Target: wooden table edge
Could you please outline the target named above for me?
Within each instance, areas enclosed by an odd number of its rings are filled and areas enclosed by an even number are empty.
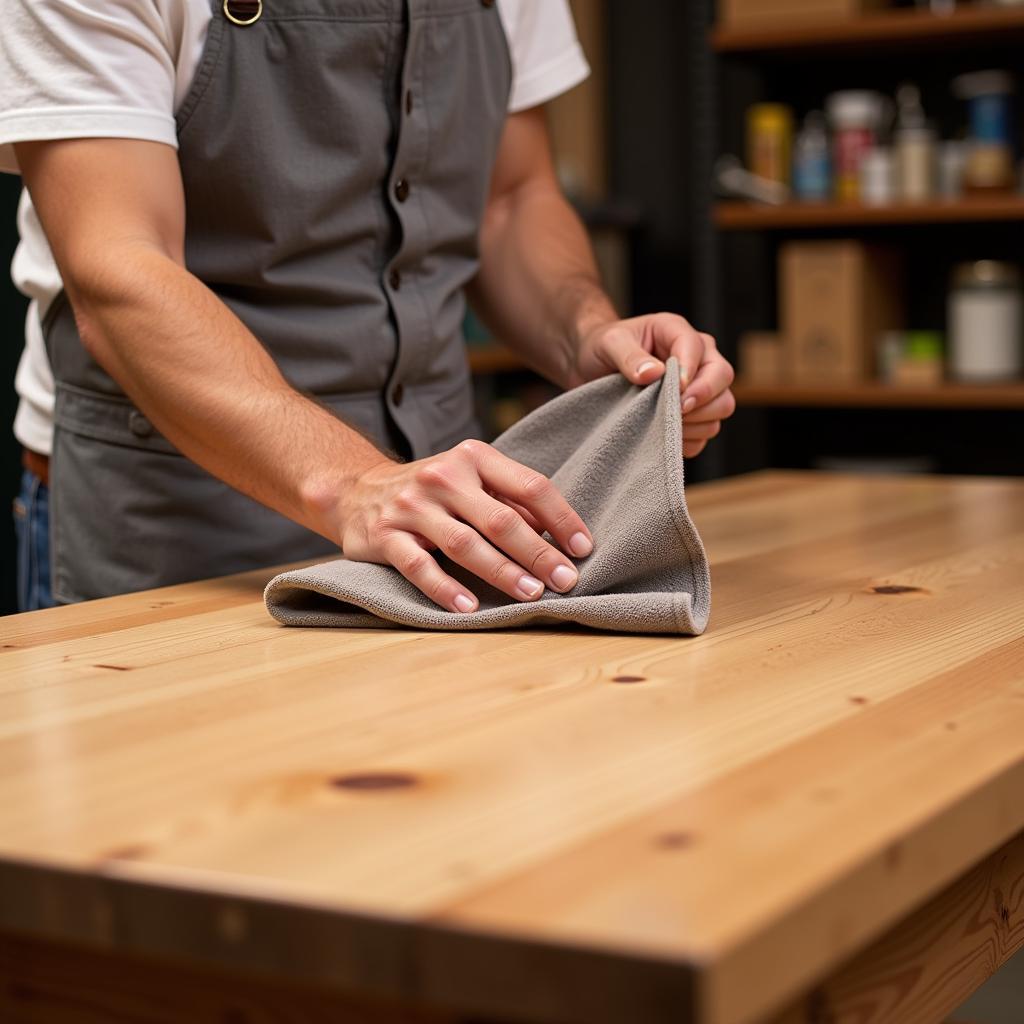
[[[773,953],[767,946],[778,944],[778,932],[758,932],[749,940],[711,955],[695,955],[699,1020],[713,1024],[760,1024],[805,993],[819,990],[869,950],[886,943],[917,914],[930,914],[963,880],[1010,852],[1021,867],[1019,904],[1012,913],[1020,920],[1024,942],[1024,847],[1017,846],[1024,838],[1024,819],[1012,813],[1020,804],[1019,795],[1024,789],[1024,758],[1018,758],[954,801],[911,832],[845,872],[837,883],[855,893],[868,883],[883,884],[896,855],[901,863],[917,864],[918,891],[872,929],[847,942],[847,948],[834,956],[823,953],[816,963],[808,965],[802,976],[790,979],[784,986],[765,986],[769,996],[753,1007],[742,994],[736,999],[737,986],[754,972],[761,976]],[[824,950],[833,921],[828,908],[836,901],[835,886],[830,887],[826,906],[821,895],[816,893],[789,916],[786,929],[818,935]],[[932,855],[946,833],[977,834],[980,822],[989,830],[973,844],[973,851],[954,863]],[[860,1024],[871,1024],[875,1018],[856,1016]],[[807,1021],[829,1020],[811,1015]]]
[[[467,928],[429,920],[390,919],[369,913],[249,894],[191,888],[0,856],[0,943],[50,944],[59,948],[209,972],[219,972],[356,999],[414,1007],[429,1014],[468,1014],[473,1020],[542,1021],[585,1019],[600,1024],[626,1024],[638,996],[658,1012],[654,1019],[692,1020],[696,1009],[696,975],[691,965],[644,955]]]
[[[821,979],[782,1012],[771,1019],[771,1024],[813,1024],[818,1021],[858,1020],[862,1024],[884,1024],[894,1013],[907,1014],[915,1021],[942,1019],[962,1004],[988,978],[1024,946],[1024,830],[989,855],[859,953]]]

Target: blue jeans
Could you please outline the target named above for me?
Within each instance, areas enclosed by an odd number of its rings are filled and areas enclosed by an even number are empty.
[[[53,606],[50,571],[48,489],[37,476],[26,470],[22,476],[20,493],[14,502],[14,515],[17,540],[17,594],[19,611],[29,611]]]

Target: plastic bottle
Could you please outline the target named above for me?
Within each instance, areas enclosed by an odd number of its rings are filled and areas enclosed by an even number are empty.
[[[865,155],[875,146],[891,105],[887,98],[877,93],[858,90],[835,92],[827,98],[826,107],[833,138],[835,175],[834,190],[836,198],[842,201],[856,201],[859,197],[860,165]]]
[[[909,202],[926,201],[934,196],[936,189],[936,163],[937,141],[936,133],[927,123],[921,103],[919,88],[910,84],[904,84],[897,91],[898,118],[894,139],[897,189],[899,198]]]
[[[794,191],[798,199],[806,201],[825,201],[831,196],[831,165],[825,115],[820,111],[815,110],[806,115],[801,131],[796,136],[794,151]]]
[[[885,205],[893,202],[896,195],[896,182],[895,165],[891,148],[886,147],[876,147],[866,153],[861,161],[859,183],[860,200],[867,205]]]
[[[788,186],[790,184],[793,135],[792,110],[786,105],[774,103],[760,103],[749,107],[747,114],[747,151],[748,169],[756,176]]]

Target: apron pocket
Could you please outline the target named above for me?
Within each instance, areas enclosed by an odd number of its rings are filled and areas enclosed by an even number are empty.
[[[54,598],[68,603],[325,556],[338,550],[334,544],[239,493],[181,455],[127,400],[58,384],[51,475],[51,527]]]

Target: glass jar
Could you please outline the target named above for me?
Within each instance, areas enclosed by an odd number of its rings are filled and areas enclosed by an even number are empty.
[[[948,298],[948,314],[950,349],[949,372],[954,379],[976,382],[1008,380],[1019,376],[1024,368],[1024,296],[1019,268],[1001,261],[983,260],[958,265],[953,272],[953,286]]]

